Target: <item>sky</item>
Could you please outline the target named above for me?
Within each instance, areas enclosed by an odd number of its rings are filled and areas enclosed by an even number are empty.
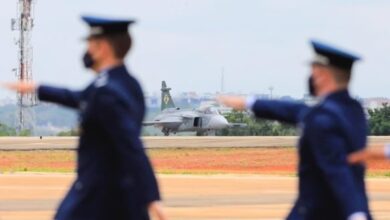
[[[308,40],[316,39],[342,48],[362,56],[363,60],[355,65],[351,90],[356,97],[390,97],[390,59],[390,1],[348,0],[297,0],[293,1],[277,0],[165,0],[161,1],[151,0],[82,0],[36,0],[34,11],[35,25],[32,35],[33,55],[33,72],[35,81],[75,89],[82,89],[93,80],[94,75],[82,67],[81,58],[85,51],[86,45],[82,38],[88,34],[88,28],[80,19],[80,15],[88,14],[122,18],[134,18],[138,22],[130,28],[134,41],[134,46],[126,61],[132,74],[137,77],[148,94],[158,94],[162,80],[166,80],[174,92],[190,91],[205,92],[215,92],[220,91],[222,68],[224,72],[225,92],[260,93],[269,93],[268,87],[274,87],[274,95],[288,95],[299,98],[306,92],[307,78],[310,70],[307,64],[313,54]],[[15,41],[16,33],[10,30],[10,19],[16,16],[16,1],[3,1],[0,10],[0,81],[15,81],[12,70],[16,65],[17,58]],[[0,89],[0,98],[15,96],[11,93]]]

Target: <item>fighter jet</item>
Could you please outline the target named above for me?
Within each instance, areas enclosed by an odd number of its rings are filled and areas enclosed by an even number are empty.
[[[162,81],[161,96],[161,113],[155,117],[152,121],[147,121],[143,122],[143,126],[154,126],[162,129],[161,130],[165,136],[169,136],[171,133],[175,134],[178,132],[196,132],[197,136],[201,136],[205,135],[214,134],[216,130],[223,129],[229,127],[236,127],[236,124],[230,124],[224,116],[220,114],[216,108],[211,106],[194,109],[181,109],[178,107],[176,107],[171,96],[170,92],[171,88],[168,88],[165,81]]]

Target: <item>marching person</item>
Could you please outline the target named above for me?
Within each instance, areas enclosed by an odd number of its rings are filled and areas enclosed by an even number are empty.
[[[360,58],[354,55],[317,41],[311,41],[316,55],[311,64],[311,75],[308,82],[310,93],[321,100],[317,105],[310,107],[303,103],[299,103],[275,100],[257,100],[253,98],[229,97],[220,97],[219,100],[224,104],[239,110],[248,109],[252,110],[257,117],[275,120],[296,125],[301,129],[298,151],[300,160],[298,169],[299,177],[299,194],[294,206],[287,219],[292,220],[362,220],[372,219],[369,210],[364,181],[365,167],[360,164],[350,166],[346,158],[349,153],[363,149],[366,145],[367,125],[363,109],[359,102],[350,97],[348,87],[351,76],[353,63]]]
[[[109,219],[122,220],[149,220],[149,213],[162,220],[166,218],[162,207],[159,201],[160,197],[158,186],[153,170],[140,139],[141,125],[145,112],[145,108],[143,92],[138,82],[128,71],[123,60],[133,44],[127,27],[135,21],[127,20],[110,19],[99,17],[85,16],[81,18],[90,26],[90,34],[87,39],[88,49],[83,58],[83,62],[86,68],[92,69],[97,75],[96,79],[85,89],[81,91],[72,91],[67,89],[21,82],[4,84],[10,89],[24,93],[36,92],[40,100],[56,103],[78,110],[80,118],[80,137],[78,150],[77,178],[59,207],[55,217],[56,220],[105,220]]]

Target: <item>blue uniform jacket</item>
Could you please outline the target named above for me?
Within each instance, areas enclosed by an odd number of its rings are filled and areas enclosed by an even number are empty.
[[[298,149],[299,155],[299,194],[295,204],[287,219],[292,220],[346,220],[349,215],[355,212],[364,211],[370,218],[364,179],[366,168],[362,165],[349,166],[346,159],[349,153],[362,149],[366,146],[367,126],[365,115],[360,103],[350,97],[349,92],[344,90],[329,95],[320,103],[312,107],[306,106],[305,104],[272,100],[257,100],[251,108],[257,117],[272,119],[292,124],[297,125],[301,132]]]
[[[143,145],[140,139],[141,126],[145,111],[144,98],[142,90],[139,84],[128,72],[124,66],[119,66],[99,75],[97,79],[83,91],[72,91],[65,89],[51,87],[42,85],[38,89],[39,100],[57,103],[71,108],[78,109],[80,114],[80,125],[81,133],[77,151],[78,157],[77,178],[59,208],[55,220],[105,220],[109,219],[124,220],[138,220],[149,219],[147,211],[147,203],[160,199],[157,182],[151,165],[144,151]]]

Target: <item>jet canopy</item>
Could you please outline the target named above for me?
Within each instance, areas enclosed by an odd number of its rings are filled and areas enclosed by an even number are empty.
[[[210,106],[206,107],[203,107],[198,109],[198,111],[204,114],[209,114],[218,115],[220,114],[217,108]]]

